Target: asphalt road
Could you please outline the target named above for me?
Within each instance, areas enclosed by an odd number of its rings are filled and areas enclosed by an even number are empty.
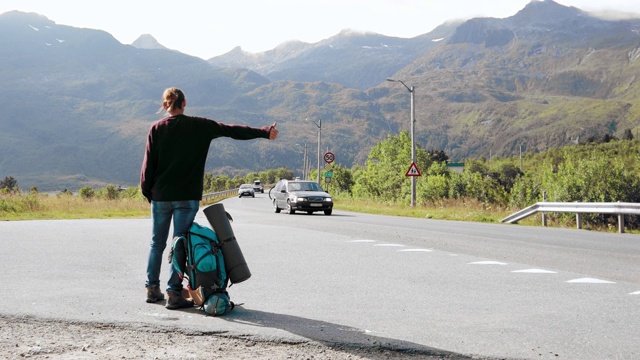
[[[377,216],[334,211],[333,215],[273,213],[267,194],[256,194],[256,198],[228,199],[223,203],[234,218],[233,228],[253,277],[228,289],[233,302],[244,303],[230,314],[219,318],[204,317],[200,310],[168,311],[160,304],[145,304],[145,267],[151,228],[151,220],[79,220],[0,222],[0,271],[5,277],[5,292],[0,298],[0,314],[88,322],[106,322],[154,326],[176,326],[212,334],[216,333],[269,339],[386,346],[428,352],[451,352],[471,356],[527,359],[640,359],[640,236],[498,224],[484,224]],[[201,211],[195,221],[209,225]],[[168,265],[164,264],[162,280],[166,282]]]

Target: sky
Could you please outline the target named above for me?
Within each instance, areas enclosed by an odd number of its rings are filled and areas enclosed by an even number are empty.
[[[427,33],[446,21],[483,17],[505,18],[514,15],[532,0],[268,0],[83,0],[0,0],[0,14],[14,10],[37,13],[45,16],[59,25],[96,29],[108,32],[123,44],[130,44],[143,34],[150,34],[163,46],[191,55],[206,59],[223,54],[238,46],[248,52],[255,53],[270,50],[287,41],[296,40],[312,43],[329,38],[345,30],[377,33],[382,35],[409,38]],[[559,4],[576,7],[586,11],[600,11],[609,10],[632,13],[640,18],[640,0],[555,0]]]

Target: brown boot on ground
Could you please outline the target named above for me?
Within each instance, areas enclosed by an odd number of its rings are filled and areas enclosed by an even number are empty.
[[[164,295],[161,291],[159,286],[150,286],[146,287],[147,291],[147,295],[146,302],[149,303],[154,303],[159,301],[164,300]]]
[[[194,306],[194,302],[184,298],[181,293],[176,293],[168,291],[167,293],[168,297],[168,302],[167,300],[166,308],[172,310],[183,308],[188,308]]]

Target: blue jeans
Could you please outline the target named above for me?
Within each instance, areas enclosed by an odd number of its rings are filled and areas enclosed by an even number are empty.
[[[184,234],[188,231],[199,209],[199,200],[190,200],[186,201],[151,201],[151,208],[153,227],[147,269],[147,279],[146,286],[160,286],[160,278],[161,265],[164,258],[163,254],[166,247],[172,218],[173,218],[173,237]],[[180,293],[182,289],[182,280],[171,264],[170,267],[170,274],[167,291]]]

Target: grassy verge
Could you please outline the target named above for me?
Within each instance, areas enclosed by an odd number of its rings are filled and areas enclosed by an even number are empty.
[[[479,202],[473,199],[467,199],[445,200],[426,205],[419,205],[413,208],[408,204],[383,204],[368,200],[360,200],[348,198],[343,198],[339,196],[334,199],[336,209],[356,212],[420,218],[429,219],[448,220],[467,221],[491,223],[496,223],[512,213],[513,211],[504,207]],[[520,222],[523,224],[540,224],[533,218]]]
[[[499,223],[500,220],[517,211],[504,206],[483,203],[473,199],[447,199],[426,205],[421,205],[411,208],[409,204],[383,204],[368,200],[362,200],[339,196],[334,196],[334,209],[364,213],[421,218],[425,219],[448,220],[490,223]],[[547,227],[576,229],[576,221],[563,221],[555,214],[547,214]],[[605,232],[617,232],[617,225],[613,223],[599,226],[583,221],[583,230],[589,230]],[[519,221],[517,225],[532,226],[542,226],[542,215],[538,213]],[[636,229],[625,229],[625,232],[637,234],[640,230]]]
[[[31,194],[27,195],[0,195],[0,221],[17,220],[58,219],[98,219],[121,218],[150,218],[150,205],[145,199],[135,198],[123,198],[114,200],[95,198],[87,199],[74,195],[65,195]],[[223,198],[213,198],[201,204],[205,205],[219,201]]]
[[[150,206],[146,200],[138,198],[124,198],[112,200],[97,198],[86,199],[75,195],[50,195],[37,193],[26,195],[0,195],[0,221],[17,220],[56,219],[98,219],[121,218],[150,218]],[[428,219],[496,223],[516,210],[504,207],[483,203],[473,199],[444,200],[426,205],[420,205],[413,208],[406,204],[383,204],[370,200],[353,199],[348,197],[334,196],[335,209],[355,212]],[[548,216],[548,226],[552,227],[575,228],[575,222],[561,222],[552,216]],[[583,229],[590,230],[612,232],[618,231],[614,223],[607,226],[595,226],[585,223]],[[519,222],[520,225],[541,226],[541,214],[536,214]],[[207,199],[200,204],[204,206],[223,200],[225,197]],[[638,230],[626,230],[632,233],[638,233]]]
[[[31,195],[13,195],[0,197],[0,220],[22,220],[45,219],[86,219],[93,218],[97,219],[114,218],[141,218],[149,216],[150,211],[148,203],[139,199],[129,198],[112,200],[102,199],[84,199],[78,196],[68,195],[29,194]]]

